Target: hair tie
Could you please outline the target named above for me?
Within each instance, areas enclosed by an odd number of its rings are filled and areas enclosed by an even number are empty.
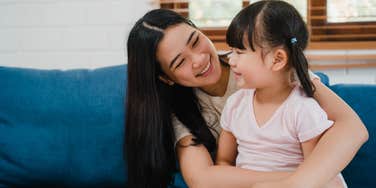
[[[290,40],[290,43],[293,44],[297,43],[297,38],[296,37],[292,37]]]

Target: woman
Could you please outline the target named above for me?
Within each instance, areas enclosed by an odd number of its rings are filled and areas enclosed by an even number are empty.
[[[216,152],[216,138],[220,132],[219,117],[225,101],[236,89],[229,68],[219,56],[210,40],[195,27],[192,22],[169,10],[158,9],[149,12],[136,23],[130,32],[127,44],[128,56],[128,82],[126,132],[126,145],[128,168],[128,187],[165,187],[170,183],[172,174],[175,170],[175,162],[177,158],[183,177],[189,187],[256,187],[266,187],[270,186],[285,187],[321,187],[341,171],[349,162],[363,143],[368,139],[368,132],[356,114],[338,97],[331,91],[317,80],[313,81],[316,88],[315,98],[328,115],[335,123],[322,137],[311,155],[294,173],[280,172],[259,172],[226,166],[215,166],[211,156]],[[280,181],[261,184],[254,183],[279,180]]]

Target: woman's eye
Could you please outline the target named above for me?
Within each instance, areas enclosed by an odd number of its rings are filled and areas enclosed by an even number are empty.
[[[185,58],[183,58],[177,65],[175,68],[175,70],[183,64],[185,60]]]
[[[193,48],[199,43],[199,35],[198,35],[192,45],[192,49]]]

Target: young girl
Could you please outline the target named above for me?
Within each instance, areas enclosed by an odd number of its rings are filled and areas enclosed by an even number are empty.
[[[227,43],[234,48],[230,56],[229,63],[237,81],[237,86],[242,88],[229,98],[222,113],[221,124],[223,130],[220,136],[217,157],[217,164],[231,165],[235,163],[237,167],[260,171],[294,171],[311,153],[323,132],[332,126],[333,122],[328,119],[326,113],[313,98],[315,88],[309,76],[307,61],[303,53],[308,41],[308,32],[304,22],[295,8],[284,1],[260,1],[249,6],[241,11],[233,20],[227,32]],[[346,187],[346,184],[340,174],[328,185]]]

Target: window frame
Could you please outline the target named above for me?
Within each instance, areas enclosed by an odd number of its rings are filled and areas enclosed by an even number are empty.
[[[312,43],[317,42],[356,42],[363,41],[361,42],[372,41],[376,41],[376,22],[351,22],[335,23],[331,23],[327,21],[327,0],[308,0],[308,17],[309,17],[307,25],[308,25],[311,35],[310,40]]]
[[[331,23],[327,22],[326,8],[327,0],[307,0],[307,26],[310,32],[310,40],[308,49],[362,49],[376,49],[376,22],[357,22]],[[219,50],[227,50],[228,46],[226,45],[225,36],[227,27],[200,27],[200,30],[208,36]],[[187,17],[189,14],[189,0],[159,0],[159,4],[161,8],[166,8],[171,9]],[[248,0],[243,0],[243,7],[248,5],[250,1]]]

